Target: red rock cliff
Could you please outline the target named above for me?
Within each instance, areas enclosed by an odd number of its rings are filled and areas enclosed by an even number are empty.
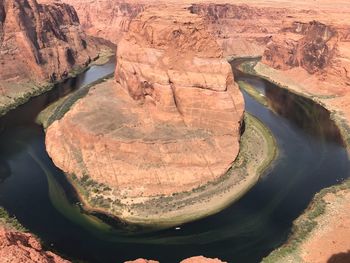
[[[44,251],[38,240],[32,235],[27,233],[18,232],[13,230],[10,230],[0,226],[0,263],[9,263],[7,262],[16,263],[69,263],[69,261],[65,260],[51,252]]]
[[[55,80],[64,77],[76,65],[86,65],[95,54],[91,47],[91,44],[82,30],[80,26],[78,17],[75,11],[70,5],[58,2],[52,3],[39,4],[36,0],[2,0],[0,4],[0,81],[13,79],[17,81],[27,79],[37,82],[49,80]]]
[[[280,69],[288,69],[300,66],[312,74],[329,66],[333,57],[335,56],[337,43],[336,30],[331,27],[316,21],[306,23],[294,22],[291,27],[282,29],[282,32],[274,37],[272,39],[264,53],[263,62],[270,65],[275,68]]]
[[[87,34],[103,38],[115,43],[119,42],[123,34],[128,30],[131,20],[134,18],[144,9],[145,5],[142,1],[126,1],[114,0],[110,1],[102,0],[94,0],[90,1],[80,0],[65,0],[66,3],[72,4],[77,11],[83,28]]]
[[[350,86],[350,52],[350,29],[346,25],[342,26],[332,24],[332,25],[325,24],[317,21],[311,21],[307,23],[296,21],[281,29],[279,33],[272,37],[265,50],[262,62],[276,69],[283,70],[285,74],[296,80],[300,80],[311,91],[333,95],[343,95],[347,86]]]

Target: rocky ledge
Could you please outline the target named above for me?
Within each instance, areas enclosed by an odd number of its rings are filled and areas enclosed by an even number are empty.
[[[18,263],[22,262],[29,263],[69,263],[69,261],[65,260],[51,252],[45,251],[42,247],[40,243],[32,234],[11,230],[3,226],[0,226],[0,263],[7,263],[5,262]]]

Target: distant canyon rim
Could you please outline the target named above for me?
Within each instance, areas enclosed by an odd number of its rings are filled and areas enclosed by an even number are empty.
[[[100,84],[81,99],[61,118],[48,127],[46,140],[47,150],[57,167],[81,180],[90,181],[100,187],[111,189],[106,191],[106,198],[117,202],[121,196],[128,202],[142,203],[149,197],[161,195],[165,197],[200,187],[224,175],[229,169],[239,153],[240,129],[244,111],[244,102],[227,60],[239,57],[262,57],[254,68],[255,73],[303,96],[310,97],[328,109],[342,130],[346,142],[350,135],[347,129],[350,118],[350,5],[345,1],[253,1],[218,2],[186,1],[143,1],[73,0],[57,1],[5,0],[0,3],[0,106],[3,113],[45,90],[44,85],[67,77],[74,71],[85,67],[99,56],[99,51],[110,48],[112,43],[117,45],[117,64],[114,79]],[[303,262],[324,262],[333,255],[350,248],[350,228],[348,218],[350,190],[346,188],[327,196],[327,212],[319,218],[319,225],[299,248],[298,261]],[[296,261],[294,255],[286,255],[285,260]],[[34,243],[35,253],[44,253]],[[0,248],[0,253],[8,253],[5,245]],[[121,216],[131,216],[129,212],[123,210]],[[323,240],[333,240],[337,245],[331,245]],[[48,254],[59,263],[61,258]],[[320,253],[308,253],[311,248]],[[340,228],[335,222],[344,222]],[[203,262],[198,258],[191,262]],[[117,199],[114,193],[118,189]]]

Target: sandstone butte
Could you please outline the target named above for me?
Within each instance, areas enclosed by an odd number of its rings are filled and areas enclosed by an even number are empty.
[[[86,175],[96,181],[113,188],[114,194],[120,198],[150,197],[188,191],[223,176],[231,166],[239,151],[240,127],[244,109],[243,97],[234,81],[231,68],[223,56],[222,50],[208,30],[203,19],[183,8],[172,7],[164,9],[149,8],[132,21],[128,32],[119,43],[117,52],[116,83],[111,88],[93,90],[90,95],[80,101],[60,120],[53,123],[47,130],[46,143],[48,152],[55,164],[68,174],[75,174],[79,179]]]
[[[73,7],[65,3],[44,1],[44,3],[39,3],[35,0],[2,0],[0,3],[0,112],[2,114],[21,103],[27,98],[44,91],[42,85],[65,78],[74,69],[85,67],[91,60],[97,56],[96,47],[93,40],[84,33],[80,26],[78,15]]]
[[[338,124],[342,122],[346,128],[350,122],[349,86],[349,47],[350,7],[347,0],[319,0],[315,1],[259,0],[216,1],[214,2],[197,0],[189,1],[185,0],[180,3],[195,13],[204,16],[209,30],[213,32],[226,57],[261,56],[263,61],[254,68],[258,73],[300,94],[311,97],[321,103],[332,112]],[[129,29],[131,19],[137,16],[146,6],[158,4],[165,1],[119,1],[95,0],[88,1],[76,0],[65,0],[75,6],[83,24],[89,34],[102,36],[116,43],[120,42],[121,36]],[[322,240],[332,240],[332,245],[324,244],[317,251],[322,254],[322,260],[326,261],[333,254],[344,252],[341,243],[349,245],[349,224],[344,224],[344,214],[339,211],[347,211],[345,205],[350,203],[348,187],[340,195],[340,200],[328,198],[327,205],[328,209],[324,216],[319,216],[323,226],[315,228],[305,243],[314,248],[321,245],[321,239],[313,238],[323,233]],[[303,262],[318,262],[320,255],[310,254],[301,258]],[[346,228],[340,228],[335,226],[333,222],[338,222]],[[180,5],[179,1],[166,1],[168,3],[176,3]],[[300,250],[305,252],[305,247],[302,243]],[[332,220],[328,220],[328,215],[332,215]],[[345,137],[349,134],[343,129]],[[112,20],[118,23],[108,23]]]

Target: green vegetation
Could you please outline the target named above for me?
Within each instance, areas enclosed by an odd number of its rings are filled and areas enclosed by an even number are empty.
[[[257,172],[258,174],[262,174],[267,170],[269,169],[273,161],[277,158],[278,154],[278,146],[276,141],[275,138],[270,130],[258,119],[252,115],[248,114],[245,115],[245,120],[246,124],[248,127],[252,127],[262,135],[261,137],[265,140],[267,145],[266,147],[266,151],[267,151],[262,161],[258,166],[257,168]],[[253,150],[254,152],[254,147],[250,146],[251,147],[247,147],[243,146],[243,149],[248,148],[250,148],[252,152]],[[251,157],[253,156],[248,156],[248,161]],[[243,144],[247,142],[242,141]],[[254,144],[254,141],[250,142]]]
[[[0,222],[11,228],[15,229],[15,230],[23,232],[27,232],[28,230],[22,226],[18,220],[14,217],[10,216],[6,210],[2,207],[0,207]]]
[[[339,128],[343,139],[348,151],[348,155],[350,155],[350,127],[345,118],[342,117],[341,114],[332,112],[331,114],[331,118],[335,121],[336,124]]]
[[[90,205],[95,208],[100,208],[109,210],[117,206],[122,206],[119,200],[114,200],[106,196],[111,196],[112,189],[105,184],[99,183],[94,180],[87,175],[82,176],[84,177],[79,178],[75,175],[68,175],[72,182],[74,186],[82,196],[84,200]]]

